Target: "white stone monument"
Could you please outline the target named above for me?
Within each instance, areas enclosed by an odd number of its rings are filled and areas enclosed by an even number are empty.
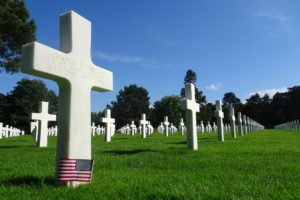
[[[196,113],[201,111],[200,110],[200,105],[196,102],[195,95],[195,88],[194,84],[188,82],[185,86],[185,96],[186,96],[181,102],[181,108],[185,110],[186,114],[186,119],[187,139],[187,145],[188,149],[197,150],[198,148],[197,131],[197,127],[196,123],[197,123]]]
[[[163,123],[165,127],[164,126],[165,132],[165,136],[167,136],[168,138],[169,132],[169,127],[168,127],[170,123],[168,121],[168,116],[165,116],[164,118],[164,122]]]
[[[146,137],[146,133],[147,133],[146,129],[148,124],[148,121],[146,119],[146,114],[142,114],[140,122],[141,130],[141,135],[144,140]]]
[[[56,115],[49,114],[48,111],[48,104],[50,103],[46,102],[42,101],[41,103],[40,101],[39,112],[40,113],[32,113],[31,118],[33,120],[38,120],[38,129],[39,127],[38,134],[38,146],[41,147],[47,147],[48,141],[48,122],[51,121],[56,121]]]
[[[216,110],[215,115],[217,119],[217,125],[218,139],[219,141],[224,142],[224,130],[223,121],[224,115],[222,111],[222,105],[220,100],[217,100],[216,103]]]
[[[182,136],[183,135],[184,135],[185,124],[184,123],[183,118],[180,119],[179,128]]]
[[[241,112],[238,112],[238,127],[239,135],[242,136],[243,136],[243,127],[242,120],[242,116]]]
[[[3,129],[3,123],[0,123],[0,139],[2,139]]]
[[[131,121],[131,126],[130,124],[131,130],[131,134],[134,135],[135,135],[136,131],[136,126],[134,122],[135,121]]]
[[[248,133],[247,120],[247,116],[245,115],[243,115],[243,121],[244,133],[247,134]]]
[[[234,109],[231,103],[230,108],[230,126],[232,138],[236,138],[236,129],[235,120],[236,122],[235,116]]]
[[[113,118],[111,118],[111,111],[110,109],[106,109],[105,113],[105,117],[103,118],[101,118],[101,122],[104,123],[105,123],[105,141],[107,142],[111,142],[111,138],[112,126],[114,122],[115,124],[115,119]]]
[[[58,120],[57,156],[56,183],[71,186],[76,186],[80,184],[87,183],[91,180],[91,177],[83,180],[79,179],[69,179],[64,176],[60,163],[68,159],[79,159],[87,163],[91,163],[92,158],[91,149],[91,136],[90,132],[91,116],[91,109],[90,102],[91,90],[95,90],[100,92],[107,91],[111,91],[113,87],[113,75],[111,72],[96,66],[91,60],[91,22],[74,12],[74,10],[60,15],[60,51],[48,47],[42,44],[35,42],[23,46],[22,52],[21,71],[30,74],[35,75],[56,81],[59,87]]]

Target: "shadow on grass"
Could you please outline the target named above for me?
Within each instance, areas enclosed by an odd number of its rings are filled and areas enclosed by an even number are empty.
[[[157,150],[143,149],[138,149],[136,150],[115,150],[107,151],[103,151],[104,154],[121,155],[133,155],[142,153],[151,152],[157,152]]]
[[[24,176],[22,177],[17,177],[4,180],[0,181],[0,185],[22,186],[40,186],[44,185],[51,186],[55,186],[55,182],[54,177],[48,177],[42,178],[31,176]]]
[[[167,144],[187,144],[187,141],[181,141],[183,142],[170,143]]]
[[[19,148],[32,147],[36,147],[36,145],[28,146],[20,146],[22,145],[18,146],[14,145],[15,146],[0,146],[0,149],[6,149],[15,148]]]

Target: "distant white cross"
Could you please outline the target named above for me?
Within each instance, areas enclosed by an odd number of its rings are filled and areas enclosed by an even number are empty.
[[[56,115],[49,114],[48,111],[48,102],[41,101],[39,107],[39,112],[41,113],[32,113],[31,118],[33,120],[38,120],[39,124],[38,137],[38,146],[41,147],[47,147],[48,139],[47,141],[48,131],[48,122],[51,121],[56,121]]]
[[[180,120],[179,126],[180,124],[180,130],[182,135],[184,135],[184,127],[185,125],[182,117]]]
[[[247,120],[247,116],[245,115],[243,115],[243,121],[244,133],[247,134],[248,133]]]
[[[115,123],[115,119],[113,118],[111,118],[111,111],[110,109],[106,109],[105,113],[105,117],[103,118],[101,118],[101,122],[105,123],[105,140],[106,142],[110,142],[111,141],[111,137],[112,127],[113,123]]]
[[[91,90],[102,91],[111,91],[113,86],[113,75],[111,72],[94,65],[91,59],[91,22],[74,12],[74,10],[60,15],[60,51],[48,47],[39,43],[35,42],[25,45],[22,50],[22,55],[21,70],[26,73],[42,77],[56,81],[59,87],[58,120],[57,161],[57,174],[58,176],[59,162],[60,159],[92,159],[91,150],[91,136],[90,132],[91,116],[90,114],[91,110],[90,102]],[[79,181],[73,181],[56,182],[70,186],[75,186],[83,183]]]
[[[181,104],[181,108],[185,110],[186,112],[186,120],[187,138],[188,141],[187,144],[188,149],[196,150],[198,149],[197,130],[197,122],[196,113],[201,111],[200,110],[200,105],[196,102],[195,95],[195,88],[194,84],[188,82],[185,86],[185,99],[182,100]]]
[[[242,116],[241,112],[238,112],[238,125],[239,135],[242,136],[243,136],[243,127],[242,120]]]
[[[131,121],[131,126],[130,124],[131,130],[131,134],[134,135],[135,135],[136,128],[136,124],[135,126],[134,121]]]
[[[165,135],[168,136],[169,127],[168,129],[168,127],[170,123],[168,121],[168,116],[165,116],[164,118],[164,122],[163,123],[165,127]]]
[[[235,116],[234,109],[232,104],[230,104],[230,126],[231,130],[232,138],[236,138],[236,129],[235,120],[236,122]]]
[[[217,119],[218,136],[218,140],[224,142],[224,128],[223,121],[224,115],[222,111],[222,104],[220,100],[217,100],[216,103],[216,110],[215,115]]]
[[[0,139],[2,139],[3,131],[3,123],[0,123]]]
[[[141,134],[143,139],[147,138],[146,137],[146,126],[148,125],[148,121],[146,119],[146,114],[142,114],[140,122],[141,128]]]

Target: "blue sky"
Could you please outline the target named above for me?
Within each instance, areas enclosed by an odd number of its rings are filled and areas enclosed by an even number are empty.
[[[95,64],[113,72],[114,76],[114,88],[113,92],[100,93],[92,91],[92,111],[100,111],[115,98],[121,88],[130,84],[136,84],[147,89],[151,98],[151,104],[167,95],[179,94],[182,87],[185,73],[188,69],[194,70],[198,76],[197,87],[202,90],[210,102],[223,98],[224,93],[232,90],[239,98],[244,99],[252,93],[256,92],[272,94],[277,91],[284,91],[289,87],[299,84],[300,64],[300,1],[294,0],[274,0],[270,1],[256,0],[191,0],[187,1],[179,0],[130,0],[126,1],[118,0],[103,1],[98,0],[78,1],[57,0],[47,1],[25,0],[26,4],[37,25],[37,41],[53,48],[59,49],[59,15],[69,10],[73,10],[92,22],[92,59]],[[12,75],[1,72],[0,77],[0,92],[5,93],[11,91],[19,79],[29,76],[21,73]],[[48,87],[58,92],[58,86],[51,81],[45,81]]]

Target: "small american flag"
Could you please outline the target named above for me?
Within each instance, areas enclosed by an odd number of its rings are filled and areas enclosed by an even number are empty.
[[[59,162],[57,178],[58,182],[91,182],[92,172],[93,160],[77,159],[60,159]]]

